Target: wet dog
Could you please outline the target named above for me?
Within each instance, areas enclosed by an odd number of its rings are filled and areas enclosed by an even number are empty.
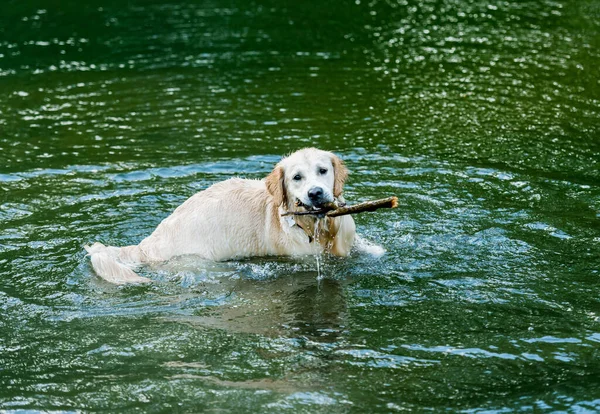
[[[188,199],[158,225],[152,234],[134,246],[116,247],[95,243],[91,246],[85,246],[95,272],[105,280],[117,284],[148,282],[150,280],[136,274],[133,269],[140,264],[166,261],[176,256],[195,255],[205,259],[219,261],[255,256],[269,256],[282,255],[293,256],[326,252],[339,256],[348,256],[356,237],[354,220],[349,216],[319,218],[313,215],[281,217],[284,212],[318,209],[330,202],[342,203],[343,186],[348,174],[345,164],[333,153],[307,147],[281,160],[267,177],[261,180],[233,178],[216,184]]]

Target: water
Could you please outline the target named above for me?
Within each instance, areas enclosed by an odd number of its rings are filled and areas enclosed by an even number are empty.
[[[331,2],[207,2],[7,0],[0,7],[0,409],[46,411],[250,412],[539,411],[600,411],[600,172],[600,4],[597,0],[511,1],[428,0]],[[92,272],[81,246],[94,241],[115,245],[137,243],[188,196],[234,174],[252,178],[264,177],[283,153],[309,145],[337,151],[352,172],[344,195],[350,203],[398,195],[400,208],[356,216],[358,233],[388,250],[381,259],[354,253],[349,259],[322,257],[320,284],[314,259],[258,259],[226,263],[204,263],[187,257],[141,270],[156,282],[149,286],[119,288],[102,283]]]
[[[322,253],[319,251],[315,253],[317,276],[317,281],[321,281],[324,277],[321,271],[321,265]],[[320,237],[320,226],[321,218],[317,218],[315,222],[314,233],[313,239],[316,246],[318,246],[321,244]]]

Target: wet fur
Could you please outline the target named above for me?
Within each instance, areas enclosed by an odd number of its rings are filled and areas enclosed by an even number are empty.
[[[348,256],[355,239],[355,225],[353,219],[349,216],[316,220],[314,216],[299,216],[295,218],[281,218],[281,212],[301,210],[295,203],[304,195],[290,189],[289,172],[295,168],[312,168],[314,163],[327,163],[333,170],[332,180],[325,181],[330,188],[326,188],[337,200],[341,200],[344,185],[348,172],[342,161],[334,154],[312,148],[299,151],[282,160],[264,180],[253,180],[234,178],[216,184],[188,199],[158,225],[154,232],[135,246],[117,247],[108,246],[98,243],[85,247],[91,259],[92,266],[97,274],[108,282],[118,284],[150,282],[150,280],[136,274],[133,269],[140,264],[165,261],[180,255],[196,255],[205,259],[220,261],[253,256],[286,255],[290,256],[312,254],[325,251],[338,256]],[[312,240],[318,223],[319,242]]]

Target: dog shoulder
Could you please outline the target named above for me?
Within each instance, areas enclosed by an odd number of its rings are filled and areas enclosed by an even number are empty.
[[[265,188],[264,183],[260,180],[248,179],[236,177],[222,181],[218,182],[197,194],[205,193],[212,194],[222,194],[234,192],[241,192],[257,190],[264,190]]]

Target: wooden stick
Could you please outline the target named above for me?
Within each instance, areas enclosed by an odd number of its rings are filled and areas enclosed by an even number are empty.
[[[398,204],[397,197],[393,196],[384,199],[374,200],[356,204],[351,206],[346,206],[338,207],[333,203],[328,203],[322,208],[318,210],[314,210],[294,212],[287,212],[282,214],[282,216],[295,215],[325,215],[328,217],[336,217],[351,214],[355,214],[365,212],[371,212],[383,208],[396,208]]]
[[[328,212],[325,214],[329,217],[334,217],[341,216],[349,214],[355,214],[365,212],[370,212],[375,211],[382,208],[396,208],[398,205],[398,201],[397,197],[393,196],[384,199],[369,201],[357,204],[350,206],[346,206],[335,209]]]

